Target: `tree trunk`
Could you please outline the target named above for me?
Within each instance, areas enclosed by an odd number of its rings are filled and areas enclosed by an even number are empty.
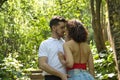
[[[105,13],[108,12],[107,9],[107,7],[105,3],[107,2],[103,1],[102,0],[101,9],[101,25],[103,36],[103,38],[105,42],[108,41],[108,32],[107,34],[108,30],[107,32],[108,22],[107,23],[108,19],[107,21],[108,17],[107,16],[109,15]],[[107,18],[107,19],[106,20],[106,18]]]
[[[97,50],[98,52],[102,52],[100,51],[106,50],[105,42],[103,36],[101,25],[100,20],[100,10],[101,0],[95,0],[96,3],[96,5],[94,4],[94,0],[91,0],[91,5],[92,19],[92,27],[94,31],[94,39],[96,44]],[[96,6],[96,8],[93,7]]]
[[[109,19],[109,23],[110,27],[109,27],[111,35],[111,43],[113,50],[114,54],[115,52],[115,58],[116,64],[118,71],[117,69],[118,73],[118,79],[120,80],[120,0],[107,0],[108,8]]]

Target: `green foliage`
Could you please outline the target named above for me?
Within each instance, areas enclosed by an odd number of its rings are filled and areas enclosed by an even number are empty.
[[[48,24],[50,19],[53,15],[60,15],[64,16],[68,18],[76,18],[80,19],[80,14],[82,14],[81,17],[82,17],[84,13],[86,13],[87,10],[84,11],[86,12],[81,12],[76,8],[78,7],[84,10],[84,8],[88,7],[89,6],[85,6],[85,2],[84,1],[83,5],[79,5],[79,3],[82,3],[82,1],[78,3],[77,2],[73,0],[69,2],[68,0],[63,1],[60,3],[60,1],[55,1],[47,0],[49,1],[41,0],[42,1],[36,0],[11,0],[13,1],[9,0],[6,2],[5,2],[1,8],[0,17],[1,24],[0,25],[0,44],[1,44],[0,48],[0,52],[1,56],[6,56],[10,53],[14,54],[14,52],[18,52],[19,53],[19,57],[18,58],[22,63],[25,67],[23,68],[27,68],[32,67],[37,68],[39,64],[35,63],[31,63],[32,61],[37,62],[37,55],[39,44],[50,35],[50,29]],[[70,6],[74,5],[71,3],[73,3],[78,6],[72,7]],[[69,7],[71,7],[72,8],[70,10]],[[86,22],[90,22],[90,21],[89,17],[89,21]],[[61,14],[61,10],[63,10],[62,12]],[[69,6],[65,5],[68,4]],[[87,19],[88,16],[86,16]],[[62,5],[59,4],[61,4],[62,2]],[[82,8],[80,7],[82,6]],[[26,64],[27,63],[29,64]]]
[[[40,10],[39,11],[40,6],[39,5],[36,1],[32,0],[31,1],[27,0],[22,1],[20,0],[16,0],[12,1],[8,0],[9,1],[5,3],[2,8],[2,12],[0,13],[1,17],[0,15],[1,24],[2,23],[0,27],[1,28],[0,34],[1,32],[0,40],[0,44],[2,44],[0,48],[0,54],[6,56],[10,53],[14,54],[14,52],[18,52],[19,54],[19,55],[18,59],[21,60],[21,61],[25,67],[24,68],[32,67],[37,68],[37,64],[35,63],[37,60],[37,53],[39,45],[41,41],[49,36],[49,28],[45,17],[41,14],[39,14]],[[32,63],[30,62],[34,61],[34,63]],[[26,64],[27,63],[29,64]],[[33,65],[34,64],[34,67]]]
[[[91,47],[94,59],[95,69],[96,79],[99,80],[117,80],[117,73],[115,69],[115,63],[114,59],[115,61],[113,54],[113,52],[108,42],[106,42],[107,51],[103,51],[98,54],[96,49],[95,45],[90,44],[92,45],[90,45]]]
[[[23,66],[21,63],[21,61],[17,60],[18,56],[18,53],[11,54],[11,53],[8,55],[9,56],[3,59],[3,63],[1,64],[0,65],[0,69],[1,67],[0,72],[0,78],[3,80],[15,80],[20,79],[24,80],[24,78],[27,79],[27,78],[24,74],[21,69]]]
[[[50,18],[55,15],[61,15],[68,19],[75,18],[81,20],[88,29],[90,33],[90,36],[89,41],[93,39],[93,34],[91,26],[91,16],[89,4],[90,4],[88,0],[7,0],[0,9],[0,23],[1,21],[0,28],[0,60],[0,77],[4,80],[15,80],[13,79],[21,80],[25,80],[25,78],[27,78],[23,72],[26,70],[31,69],[38,69],[38,58],[37,53],[38,55],[38,49],[41,42],[42,41],[50,36],[50,32],[49,23]],[[113,54],[111,50],[109,50],[109,46],[107,43],[108,51],[102,52],[101,51],[100,55],[97,53],[96,48],[93,41],[91,44],[92,51],[94,55],[95,63],[96,74],[97,79],[110,79],[109,75],[113,74],[112,79],[114,80],[116,75],[115,71],[114,66]]]

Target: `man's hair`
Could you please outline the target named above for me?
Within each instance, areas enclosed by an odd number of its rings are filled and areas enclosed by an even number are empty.
[[[73,39],[75,41],[81,43],[82,42],[86,42],[87,40],[87,36],[88,34],[82,23],[78,20],[73,19],[68,21],[66,26],[67,28],[69,37]]]
[[[65,20],[66,19],[60,16],[55,16],[50,20],[50,24],[49,25],[51,29],[53,25],[54,26],[58,25],[59,22],[68,22]]]

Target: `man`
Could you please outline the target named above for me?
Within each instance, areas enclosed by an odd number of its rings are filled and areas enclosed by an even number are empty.
[[[58,59],[58,54],[59,52],[63,52],[63,46],[64,40],[61,38],[64,36],[65,28],[66,20],[63,18],[59,16],[57,16],[53,17],[50,21],[50,25],[51,31],[52,32],[51,37],[46,40],[42,42],[39,48],[39,68],[40,68],[44,71],[45,79],[46,80],[67,80],[67,75],[65,69],[65,68],[60,62],[59,57]]]

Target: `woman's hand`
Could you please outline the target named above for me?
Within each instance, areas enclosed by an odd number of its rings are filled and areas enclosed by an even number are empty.
[[[58,56],[60,61],[63,65],[66,65],[65,57],[62,52],[58,52]]]

